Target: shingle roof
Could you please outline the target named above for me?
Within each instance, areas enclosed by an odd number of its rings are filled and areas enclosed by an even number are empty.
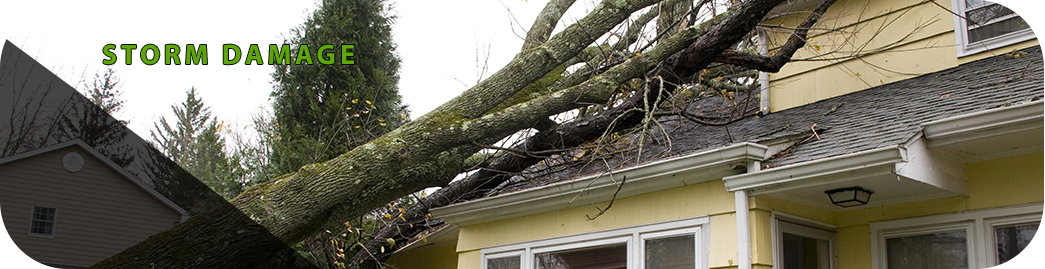
[[[804,106],[783,111],[745,122],[750,125],[759,122],[794,122],[791,128],[808,128],[810,121],[829,129],[819,134],[820,139],[813,139],[798,146],[793,153],[770,160],[775,167],[904,143],[920,131],[919,125],[933,120],[1040,99],[1043,95],[1043,65],[1040,47],[1022,50],[1028,54],[1020,57],[1001,55],[961,65],[957,67],[885,85],[832,98]],[[836,111],[827,113],[836,107]]]
[[[574,166],[548,172],[535,169],[511,181],[494,193],[506,193],[606,171],[607,166],[618,169],[656,160],[687,155],[746,141],[761,143],[778,138],[797,137],[801,140],[813,135],[813,125],[819,138],[807,139],[790,150],[774,156],[763,164],[768,167],[782,166],[904,143],[919,132],[921,123],[967,113],[1037,100],[1043,98],[1043,62],[1040,46],[1021,50],[1024,54],[1015,57],[1011,54],[1000,55],[960,65],[956,67],[836,97],[758,117],[750,117],[722,126],[700,125],[675,116],[661,121],[671,139],[671,144],[648,142],[644,145],[641,161],[636,161],[636,152],[621,153],[618,157],[602,159],[596,165],[570,164]]]

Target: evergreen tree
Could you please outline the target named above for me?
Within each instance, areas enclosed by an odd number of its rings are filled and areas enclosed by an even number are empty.
[[[70,131],[71,138],[78,139],[90,145],[119,166],[128,166],[134,159],[128,155],[128,147],[122,142],[130,132],[126,127],[127,121],[123,120],[117,120],[113,114],[119,111],[126,101],[118,99],[122,93],[119,89],[120,81],[113,69],[109,68],[104,71],[95,74],[94,78],[89,85],[84,80],[80,80],[86,88],[82,90],[87,100],[72,102],[70,117],[64,119],[64,124]]]
[[[153,141],[161,151],[186,170],[219,194],[228,199],[239,193],[243,187],[236,174],[237,163],[231,161],[225,151],[225,140],[220,134],[220,130],[224,127],[211,117],[211,113],[197,93],[195,88],[191,88],[187,93],[186,99],[178,106],[171,106],[177,120],[172,126],[164,117],[157,123],[151,133]]]
[[[328,160],[403,124],[409,116],[397,89],[400,62],[391,39],[391,27],[394,17],[388,15],[389,9],[384,0],[325,0],[304,23],[292,31],[292,36],[287,42],[297,51],[306,46],[312,55],[318,55],[319,45],[330,44],[335,45],[335,59],[340,59],[340,44],[354,44],[354,65],[333,64],[293,65],[277,65],[273,75],[276,85],[272,95],[276,123],[275,136],[278,142],[272,144],[270,159],[278,173],[294,172],[303,165]]]
[[[111,115],[119,111],[123,106],[125,101],[117,99],[122,93],[118,88],[120,81],[111,67],[99,74],[95,74],[95,78],[87,88],[85,94],[91,102],[99,106],[102,110]]]
[[[272,77],[276,83],[272,93],[274,124],[257,124],[259,134],[263,135],[264,144],[270,146],[268,163],[274,175],[297,171],[303,165],[326,161],[369,141],[404,124],[408,118],[408,111],[402,103],[398,90],[400,60],[396,54],[391,35],[391,25],[395,17],[388,14],[390,9],[384,0],[325,0],[303,24],[292,30],[288,43],[297,51],[307,49],[314,58],[319,57],[318,48],[326,43],[338,48],[343,44],[354,45],[352,65],[333,64],[293,65],[277,65]],[[297,246],[298,251],[309,252],[314,259],[308,262],[325,267],[344,267],[337,250],[345,250],[331,245],[329,235],[321,234],[309,238]],[[341,49],[335,49],[334,59],[341,59]],[[289,256],[280,260],[293,260]],[[351,221],[359,226],[365,225]]]

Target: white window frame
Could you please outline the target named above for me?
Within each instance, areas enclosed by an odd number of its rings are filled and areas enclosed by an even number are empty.
[[[773,212],[771,225],[772,235],[774,268],[781,269],[783,264],[783,233],[787,233],[809,238],[828,241],[829,247],[830,264],[829,268],[837,268],[837,236],[836,227],[832,225],[803,218],[785,213],[777,212]]]
[[[968,250],[969,268],[984,268],[997,265],[993,236],[993,226],[1030,222],[1037,220],[1040,224],[1043,206],[1041,203],[1032,204],[937,215],[870,223],[871,239],[872,269],[886,269],[888,264],[886,246],[886,239],[891,238],[928,234],[947,231],[966,230],[966,243]]]
[[[521,268],[535,268],[535,255],[541,253],[600,246],[623,243],[627,244],[628,260],[628,268],[644,269],[644,256],[645,240],[686,235],[694,235],[695,263],[698,269],[707,269],[709,256],[710,225],[708,216],[696,217],[641,225],[580,234],[516,243],[485,248],[481,248],[480,268],[487,269],[487,259],[519,256]]]
[[[32,208],[30,216],[29,229],[30,227],[28,234],[29,236],[45,238],[54,238],[57,230],[58,211],[58,207],[40,206],[36,205],[32,205]],[[35,215],[37,207],[38,208],[54,209],[53,220],[49,222],[52,224],[50,234],[34,233],[32,229],[33,222],[36,222]]]
[[[996,245],[996,238],[995,227],[1002,226],[1014,225],[1031,223],[1035,222],[1039,222],[1039,229],[1041,228],[1040,224],[1042,215],[1040,212],[1035,213],[1011,216],[984,219],[985,226],[984,224],[985,243],[987,247],[987,261],[989,266],[995,266],[999,265],[998,256]]]
[[[1033,32],[1030,28],[1017,31],[986,39],[970,44],[968,41],[968,27],[964,17],[968,9],[964,0],[952,0],[952,10],[956,15],[952,15],[954,24],[957,54],[958,58],[972,55],[992,49],[995,49],[1025,41],[1034,39],[1036,38]],[[995,19],[984,23],[989,24],[1006,19],[1018,16],[1018,13],[998,19]]]

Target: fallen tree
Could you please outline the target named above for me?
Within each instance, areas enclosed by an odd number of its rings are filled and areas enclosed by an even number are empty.
[[[417,239],[424,232],[434,228],[427,209],[481,198],[516,175],[558,153],[592,142],[608,134],[639,126],[649,111],[642,109],[648,100],[657,100],[658,95],[667,95],[675,91],[677,86],[688,83],[685,79],[693,76],[698,70],[699,62],[690,61],[683,64],[676,61],[671,65],[665,65],[650,71],[645,77],[662,77],[667,83],[654,83],[617,105],[595,115],[583,116],[569,122],[538,127],[538,131],[502,154],[492,158],[477,168],[477,172],[436,191],[392,218],[381,230],[373,234],[354,255],[348,264],[357,268],[378,268],[393,252],[383,250],[396,248],[396,242],[408,242]],[[775,72],[785,65],[798,49],[804,46],[808,31],[835,1],[831,0],[820,3],[774,56],[765,56],[727,50],[715,58],[715,62],[731,64],[745,68],[769,72]],[[682,114],[688,111],[668,111],[661,115],[676,115],[700,124],[721,125],[757,114],[757,107],[750,109],[741,108],[727,116],[711,119]],[[725,15],[721,15],[703,22],[697,29],[699,35],[706,34],[708,28],[721,22]],[[687,58],[704,50],[695,42],[692,47],[677,54],[675,58]],[[614,51],[620,51],[633,42],[632,33],[614,45]],[[642,16],[632,26],[643,25],[654,17],[648,14],[657,14],[655,8]],[[528,42],[539,42],[539,37],[534,37],[532,30],[527,38]],[[553,1],[544,10],[554,10],[560,4]],[[541,29],[540,17],[531,29]],[[664,1],[670,5],[680,1]],[[665,89],[658,89],[658,85],[665,85]],[[631,27],[629,32],[640,27]],[[702,1],[699,7],[709,1]]]
[[[706,68],[727,51],[732,63],[742,65],[767,58],[730,50],[739,42],[746,38],[768,12],[784,0],[750,0],[735,6],[711,21],[683,28],[636,55],[627,57],[612,65],[592,69],[579,83],[518,97],[520,91],[565,64],[571,63],[603,35],[630,17],[634,12],[657,3],[653,0],[607,0],[601,2],[585,17],[538,45],[535,39],[504,68],[452,100],[414,121],[326,162],[304,166],[298,171],[251,187],[228,204],[194,216],[181,225],[151,237],[119,254],[96,264],[91,268],[250,268],[270,257],[280,245],[295,243],[328,227],[365,214],[398,198],[429,187],[443,186],[473,163],[465,161],[487,146],[523,129],[538,128],[541,134],[524,150],[533,151],[546,147],[582,143],[602,134],[617,121],[624,127],[644,121],[636,108],[672,91],[671,87],[645,87],[643,91],[629,97],[625,103],[572,123],[557,125],[550,123],[548,117],[594,104],[604,103],[620,91],[620,85],[637,77],[670,83],[648,83],[644,85],[674,85]],[[535,161],[503,160],[524,168]],[[801,47],[803,38],[798,37],[794,45]],[[573,1],[553,1],[559,4]]]

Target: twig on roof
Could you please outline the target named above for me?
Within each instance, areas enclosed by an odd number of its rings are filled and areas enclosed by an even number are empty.
[[[836,111],[836,110],[844,105],[844,103],[840,103],[834,106],[827,112],[822,115],[822,116],[826,116]]]
[[[815,123],[810,127],[814,135],[817,139],[818,140],[820,140],[820,138],[818,134],[815,129],[816,123]],[[808,138],[807,139],[808,141]]]
[[[623,186],[626,181],[626,174],[622,179],[616,190],[613,194],[607,207],[603,209],[599,209],[599,212],[593,217],[586,214],[587,219],[590,221],[590,220],[594,220],[605,213],[607,211],[612,207],[613,202],[614,202],[617,195],[619,193]],[[598,209],[597,205],[596,208]]]

